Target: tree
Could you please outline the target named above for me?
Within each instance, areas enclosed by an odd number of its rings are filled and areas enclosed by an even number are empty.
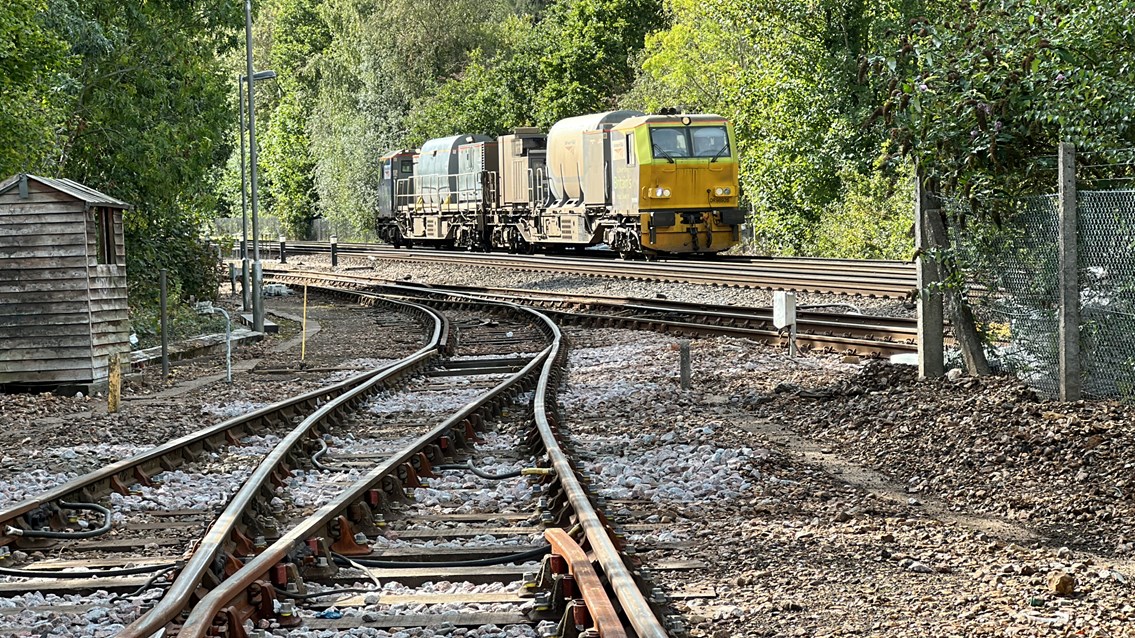
[[[507,133],[518,126],[535,126],[534,104],[537,87],[534,81],[539,72],[539,61],[543,50],[530,16],[511,16],[502,23],[499,33],[485,48],[473,49],[463,70],[439,86],[436,91],[415,100],[407,119],[408,133],[406,142],[407,146],[418,146],[427,139],[463,133],[477,133],[496,135]]]
[[[378,183],[377,159],[388,150],[405,146],[409,135],[407,118],[416,99],[433,93],[439,85],[459,74],[470,51],[492,40],[492,35],[508,12],[504,1],[454,0],[396,0],[379,4],[371,0],[324,0],[319,9],[331,35],[331,42],[317,62],[320,75],[318,97],[308,125],[315,162],[315,184],[322,212],[341,235],[370,232],[376,207]]]
[[[646,35],[663,26],[660,0],[565,0],[550,6],[540,25],[548,43],[540,64],[540,87],[535,103],[537,118],[542,125],[547,126],[562,118],[614,108],[622,94],[628,90],[634,80],[635,72],[632,62],[643,46]]]
[[[60,125],[62,101],[58,94],[61,73],[71,61],[65,43],[58,34],[44,25],[46,0],[10,0],[0,7],[0,175],[6,176],[23,171],[43,171],[49,167],[56,126]]]
[[[264,172],[266,190],[272,201],[271,212],[279,219],[288,236],[303,238],[316,211],[318,201],[315,186],[315,159],[311,153],[308,127],[319,86],[319,69],[316,61],[331,42],[330,32],[319,11],[319,0],[273,0],[271,11],[270,65],[278,74],[277,79],[282,95],[275,103],[263,141],[261,160]]]
[[[893,50],[870,59],[870,66],[890,88],[872,118],[889,132],[900,150],[941,181],[942,193],[990,203],[996,198],[1031,192],[1050,192],[1054,185],[1051,173],[1039,169],[1038,157],[1054,154],[1059,141],[1072,142],[1086,151],[1130,147],[1135,139],[1135,66],[1130,63],[1135,51],[1135,2],[1124,0],[1100,3],[1083,0],[1004,0],[963,5],[943,18],[914,20]],[[997,210],[979,205],[976,212]]]
[[[787,253],[820,252],[824,249],[816,234],[825,215],[845,208],[846,198],[881,172],[890,184],[880,191],[878,183],[869,190],[883,194],[901,187],[902,165],[884,158],[885,132],[861,126],[875,106],[880,89],[876,79],[858,72],[859,60],[890,48],[908,19],[935,9],[937,2],[820,0],[814,1],[666,0],[671,27],[648,38],[642,73],[623,103],[652,109],[675,104],[691,110],[715,112],[732,119],[737,131],[743,190],[755,213],[753,221],[767,251]]]
[[[225,134],[234,118],[229,106],[230,85],[217,59],[235,44],[235,26],[243,22],[237,5],[223,0],[156,0],[126,8],[111,0],[52,0],[49,26],[69,45],[76,62],[63,70],[57,80],[64,89],[62,126],[50,172],[80,181],[136,205],[125,217],[128,272],[133,303],[144,303],[153,292],[159,269],[169,268],[175,289],[187,296],[210,297],[216,294],[217,278],[214,257],[199,241],[199,230],[216,208],[213,181],[229,150]]]

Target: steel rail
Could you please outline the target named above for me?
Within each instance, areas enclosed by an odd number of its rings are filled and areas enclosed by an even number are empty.
[[[369,287],[392,291],[400,290],[449,294],[460,294],[512,303],[530,303],[568,323],[587,324],[605,323],[618,327],[650,330],[667,333],[717,335],[750,338],[782,345],[787,343],[787,337],[771,326],[772,310],[639,299],[572,295],[564,296],[536,291],[436,285],[417,287],[370,277],[309,271],[267,269],[265,273],[277,281],[299,283],[306,280],[333,282],[352,288]],[[803,311],[798,314],[797,343],[837,352],[887,356],[917,351],[917,332],[913,319]],[[673,313],[677,318],[623,314],[599,314],[612,309],[643,313]],[[574,304],[600,313],[577,309],[564,310],[556,306]]]
[[[198,601],[179,629],[178,638],[203,638],[214,625],[214,619],[226,608],[238,602],[245,590],[264,577],[273,566],[284,560],[297,542],[315,536],[332,522],[338,514],[360,499],[372,488],[396,472],[398,468],[441,437],[446,435],[492,402],[497,401],[512,389],[523,384],[547,359],[552,350],[550,345],[539,353],[524,367],[475,400],[470,402],[440,424],[371,470],[359,480],[302,522],[295,526]],[[149,634],[133,633],[124,635],[141,638]]]
[[[337,244],[341,253],[414,263],[429,262],[498,267],[531,272],[548,271],[617,278],[705,284],[718,286],[797,290],[807,292],[905,298],[917,287],[913,265],[909,263],[873,260],[827,260],[812,258],[776,258],[741,261],[730,260],[674,259],[652,262],[633,262],[591,257],[547,255],[518,255],[502,253],[470,253],[417,250],[402,251],[368,244],[355,245]],[[321,244],[301,244],[288,249],[298,252],[324,253],[330,251]]]
[[[535,426],[542,440],[554,471],[591,548],[638,638],[666,638],[668,634],[633,578],[605,525],[593,506],[587,493],[578,478],[571,462],[560,445],[556,432],[555,401],[551,401],[549,411],[549,399],[554,393],[553,381],[558,382],[558,369],[567,355],[562,333],[556,323],[540,311],[508,302],[498,302],[531,314],[543,322],[553,337],[549,349],[552,354],[545,359],[535,392],[533,405]],[[484,302],[476,297],[399,284],[387,288],[413,290],[456,298]]]
[[[35,496],[0,510],[0,526],[24,527],[21,518],[38,509],[51,506],[55,502],[69,500],[94,501],[91,491],[98,491],[115,483],[128,484],[141,480],[146,481],[151,474],[166,470],[171,457],[184,454],[197,445],[218,445],[235,431],[249,430],[258,424],[282,421],[296,412],[330,400],[369,380],[382,371],[377,369],[358,374],[340,382],[283,400],[172,440],[130,457],[117,461],[75,478]],[[384,302],[411,311],[417,316],[432,312],[428,308],[392,300]],[[17,536],[0,534],[0,546],[19,541]]]
[[[913,268],[910,262],[899,260],[877,259],[857,259],[818,257],[735,255],[717,253],[712,255],[658,255],[657,262],[674,262],[684,264],[751,264],[762,265],[775,264],[779,267],[794,268],[806,268],[818,266],[841,267],[870,267],[876,271],[880,269],[892,270],[899,274],[905,274]],[[472,255],[491,256],[503,256],[540,259],[539,256],[497,252],[489,253],[472,253],[463,250],[419,249],[397,249],[385,244],[342,242],[337,244],[337,252],[346,255],[374,255],[410,257],[451,256],[468,257]],[[618,251],[589,248],[585,251],[572,253],[552,253],[551,257],[563,257],[575,259],[606,260],[618,258]],[[289,252],[293,251],[303,254],[321,254],[330,252],[330,245],[325,242],[291,242],[287,244]]]
[[[578,478],[571,462],[560,445],[556,433],[555,416],[549,413],[548,402],[554,392],[552,381],[556,374],[556,367],[566,354],[560,329],[548,316],[529,308],[523,308],[545,322],[554,336],[552,345],[553,355],[546,360],[534,395],[534,418],[536,427],[542,439],[552,466],[591,548],[638,638],[666,638],[667,632],[640,590]]]
[[[552,528],[544,531],[545,539],[550,543],[553,553],[563,558],[569,573],[573,576],[595,626],[602,638],[626,638],[626,634],[616,613],[608,598],[597,573],[584,551],[564,529]]]
[[[619,328],[644,329],[665,333],[726,336],[757,339],[776,345],[788,345],[788,336],[773,328],[755,328],[686,322],[653,318],[626,316],[614,316],[547,309],[543,311],[563,319],[565,323],[587,325],[589,321]],[[800,345],[840,352],[886,356],[917,351],[917,344],[912,341],[893,341],[801,332],[797,332],[795,341]]]
[[[317,425],[333,417],[349,404],[360,402],[365,395],[376,390],[384,384],[423,367],[439,356],[448,334],[448,322],[442,315],[426,307],[415,304],[402,303],[407,307],[411,307],[433,318],[433,327],[430,338],[422,348],[397,362],[367,376],[365,380],[325,403],[300,423],[265,457],[215,520],[165,594],[151,610],[126,627],[119,635],[128,638],[146,638],[161,630],[187,607],[216,559],[254,499],[267,487],[273,475],[285,462],[288,456]]]

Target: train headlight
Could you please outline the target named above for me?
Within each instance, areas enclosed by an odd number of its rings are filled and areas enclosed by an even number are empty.
[[[730,187],[726,187],[725,189],[724,187],[724,193],[726,196],[731,195],[731,189]]]
[[[714,194],[719,197],[724,195],[725,190],[719,187],[715,189]]]
[[[670,189],[658,187],[655,190],[654,194],[656,198],[667,198],[671,196],[671,192]]]

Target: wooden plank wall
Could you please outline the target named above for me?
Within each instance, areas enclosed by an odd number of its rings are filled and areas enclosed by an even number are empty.
[[[93,371],[95,380],[105,379],[108,375],[110,357],[119,353],[129,352],[129,325],[127,303],[127,291],[122,211],[114,210],[115,248],[115,264],[97,264],[96,228],[100,209],[94,209],[88,214],[87,227],[90,285],[90,304]]]
[[[87,245],[84,203],[70,196],[29,181],[29,199],[22,201],[16,188],[0,196],[0,353],[0,383],[77,383],[93,381]]]

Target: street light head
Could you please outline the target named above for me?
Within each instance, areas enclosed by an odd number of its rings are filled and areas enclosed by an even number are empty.
[[[273,70],[263,70],[265,71],[255,72],[252,77],[254,81],[273,79],[278,77],[277,73]],[[243,83],[247,81],[247,75],[241,75],[239,80]]]

